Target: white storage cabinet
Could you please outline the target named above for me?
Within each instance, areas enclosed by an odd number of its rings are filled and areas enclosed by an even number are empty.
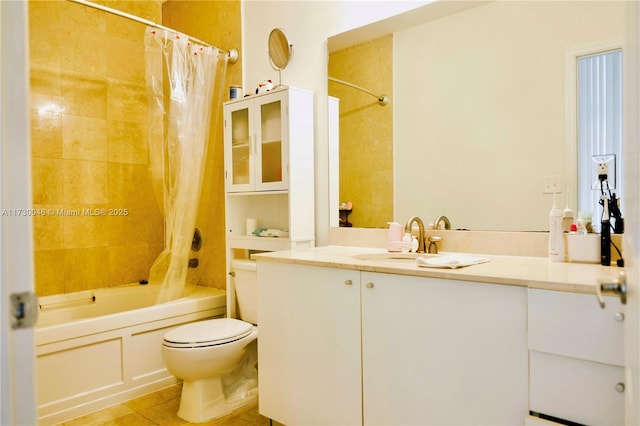
[[[606,309],[601,309],[593,295],[534,289],[528,289],[528,311],[529,321],[528,342],[530,353],[530,410],[534,415],[563,424],[568,421],[583,424],[624,424],[625,385],[624,380],[624,307],[616,297],[606,297]]]
[[[314,107],[313,92],[295,87],[284,87],[264,93],[224,103],[224,134],[226,206],[225,222],[226,226],[227,272],[231,273],[231,262],[237,258],[246,258],[252,251],[272,251],[313,247],[315,242],[314,177]],[[289,235],[278,237],[259,237],[248,233],[246,225],[248,218],[256,219],[258,228],[269,228],[287,231]],[[232,278],[228,276],[228,316],[235,317],[235,295]]]
[[[259,309],[260,317],[259,358],[260,412],[285,424],[365,425],[520,424],[527,409],[526,288],[355,271],[258,260]]]

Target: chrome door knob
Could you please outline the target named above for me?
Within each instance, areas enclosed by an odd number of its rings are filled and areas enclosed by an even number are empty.
[[[603,295],[619,295],[622,304],[626,304],[627,298],[627,289],[626,274],[624,270],[619,272],[618,279],[613,283],[599,283],[596,287],[597,298],[601,308],[605,309],[605,303]]]
[[[625,391],[625,384],[621,382],[616,384],[615,388],[617,392],[622,393]]]

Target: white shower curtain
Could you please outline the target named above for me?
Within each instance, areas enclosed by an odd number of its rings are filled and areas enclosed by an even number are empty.
[[[200,200],[210,126],[214,108],[220,108],[220,98],[214,102],[217,81],[223,81],[226,68],[226,56],[214,47],[192,44],[186,35],[148,27],[145,34],[146,74],[149,115],[148,127],[150,172],[155,193],[164,215],[165,235],[165,247],[150,269],[149,284],[162,284],[158,304],[181,297],[186,282],[189,258]]]

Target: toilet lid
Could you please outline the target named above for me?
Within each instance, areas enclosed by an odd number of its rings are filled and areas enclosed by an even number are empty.
[[[244,337],[251,333],[253,325],[240,320],[229,318],[216,319],[197,322],[178,327],[168,332],[164,336],[164,345],[174,347],[196,347],[217,345],[234,341]]]

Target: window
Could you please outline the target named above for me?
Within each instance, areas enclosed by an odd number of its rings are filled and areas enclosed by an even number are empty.
[[[601,187],[596,167],[599,162],[604,162],[608,168],[608,185],[618,198],[622,198],[622,110],[622,50],[618,49],[601,53],[577,57],[577,161],[578,183],[578,211],[593,211],[593,222],[595,230],[599,231],[603,208],[599,204],[601,193]]]

